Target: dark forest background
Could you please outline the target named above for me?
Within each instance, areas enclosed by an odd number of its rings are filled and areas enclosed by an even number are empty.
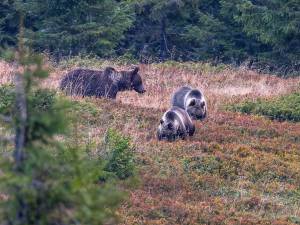
[[[300,73],[300,0],[294,0],[136,0],[5,0],[1,0],[0,5],[0,43],[1,47],[16,46],[19,20],[20,15],[24,16],[26,44],[38,52],[47,52],[57,60],[74,55],[92,55],[104,58],[114,58],[120,56],[145,62],[153,62],[169,60],[186,61],[209,61],[215,63],[226,63],[234,65],[239,65],[243,64],[250,68],[257,69],[263,68],[268,71],[284,75]]]

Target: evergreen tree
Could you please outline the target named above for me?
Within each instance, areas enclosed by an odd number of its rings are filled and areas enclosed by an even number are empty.
[[[300,64],[300,5],[298,0],[287,0],[283,1],[277,0],[269,0],[251,1],[242,1],[238,6],[239,16],[236,16],[236,20],[241,23],[245,32],[259,41],[265,44],[272,46],[272,52],[265,57],[281,60],[280,64]]]
[[[4,0],[0,2],[0,46],[12,46],[16,45],[17,41],[18,26],[19,20],[18,14],[16,8],[15,1],[13,0]]]
[[[44,69],[42,57],[36,55],[24,50],[22,39],[20,39],[18,54],[4,54],[24,72],[15,74],[15,90],[7,92],[0,98],[5,104],[1,105],[0,110],[2,122],[10,123],[8,127],[13,135],[13,160],[6,157],[1,157],[0,162],[1,167],[0,184],[0,192],[8,197],[0,203],[0,218],[1,224],[25,225],[34,224],[48,225],[53,224],[103,224],[114,219],[116,209],[123,198],[121,193],[112,186],[115,182],[112,178],[117,176],[104,171],[106,162],[100,158],[91,158],[87,156],[85,151],[81,150],[79,146],[67,145],[61,141],[57,141],[57,135],[65,137],[68,121],[65,115],[71,113],[66,113],[66,102],[61,99],[52,91],[39,88],[39,82],[49,74]],[[12,141],[11,137],[4,140]],[[9,90],[9,86],[3,89]],[[14,55],[18,57],[13,59]]]
[[[115,47],[123,37],[123,34],[131,24],[132,18],[132,13],[126,2],[122,2],[107,0],[66,0],[56,1],[30,0],[26,1],[14,0],[5,0],[0,6],[0,13],[1,17],[0,22],[0,36],[1,44],[16,44],[15,36],[17,32],[16,27],[18,16],[15,12],[19,9],[23,11],[25,23],[27,43],[35,50],[39,52],[47,51],[53,54],[58,58],[61,56],[83,54],[93,54],[104,57],[115,55]]]
[[[177,1],[170,0],[164,1],[148,0],[136,2],[136,20],[134,26],[128,34],[127,38],[135,41],[128,41],[129,46],[124,47],[134,49],[136,55],[141,55],[145,54],[162,59],[169,58],[187,60],[197,60],[217,57],[222,49],[222,44],[219,40],[218,36],[223,32],[223,25],[218,19],[214,18],[214,14],[218,9],[217,1],[209,1],[211,2],[181,0]]]
[[[300,38],[299,31],[300,17],[299,0],[235,0],[231,1],[221,0],[140,0],[71,0],[50,1],[34,0],[3,0],[0,4],[0,45],[16,45],[18,10],[24,11],[27,43],[39,52],[47,51],[59,59],[63,56],[68,56],[82,54],[91,54],[103,57],[112,57],[122,55],[128,55],[146,62],[150,61],[177,60],[204,60],[229,63],[238,65],[244,61],[250,59],[250,66],[255,64],[262,68],[268,68],[272,72],[278,71],[283,74],[292,73],[299,73]]]

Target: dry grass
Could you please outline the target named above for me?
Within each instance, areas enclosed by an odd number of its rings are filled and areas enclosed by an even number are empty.
[[[88,98],[73,98],[74,100],[87,103],[98,110],[96,117],[84,109],[80,118],[78,139],[82,142],[92,141],[98,149],[101,148],[101,140],[108,127],[113,127],[130,136],[136,146],[137,163],[140,169],[141,185],[136,190],[131,192],[129,203],[122,206],[119,211],[123,224],[263,224],[294,224],[293,221],[300,221],[300,203],[299,198],[300,176],[300,123],[270,121],[262,117],[245,115],[224,111],[222,104],[260,97],[270,98],[300,89],[300,78],[284,79],[269,75],[263,75],[241,69],[237,70],[226,68],[221,71],[207,68],[207,65],[184,64],[140,65],[147,93],[142,95],[132,92],[120,93],[116,101]],[[155,135],[157,124],[163,112],[170,104],[170,97],[176,88],[186,84],[203,89],[209,104],[209,118],[203,122],[197,122],[195,136],[186,141],[181,141],[170,143],[157,141]],[[42,84],[46,87],[57,88],[60,80],[66,72],[79,66],[75,64],[51,69],[51,76]],[[0,62],[1,83],[10,82],[13,71],[9,65]],[[88,66],[99,70],[110,62]],[[126,69],[130,67],[115,64],[116,69]]]
[[[220,104],[238,99],[264,97],[271,97],[288,93],[300,88],[300,78],[291,78],[285,79],[270,75],[262,75],[254,72],[241,69],[234,70],[226,68],[220,72],[214,71],[205,71],[205,66],[193,68],[193,63],[191,69],[184,67],[178,67],[166,64],[153,64],[151,65],[140,65],[140,70],[147,92],[143,95],[139,95],[134,92],[127,92],[119,93],[117,98],[119,102],[140,107],[163,109],[169,108],[170,102],[170,97],[177,88],[183,85],[188,85],[199,88],[204,92],[209,104],[209,109],[215,111]],[[50,66],[51,76],[42,85],[49,88],[58,88],[60,80],[69,71],[78,67],[78,64],[55,68]],[[14,70],[9,64],[0,61],[0,84],[11,82]],[[105,61],[99,67],[93,66],[89,68],[98,69],[102,69],[106,66],[111,65],[120,70],[130,69],[130,66],[122,66]]]
[[[14,70],[13,66],[5,62],[0,60],[0,84],[11,83],[13,82],[13,78]]]

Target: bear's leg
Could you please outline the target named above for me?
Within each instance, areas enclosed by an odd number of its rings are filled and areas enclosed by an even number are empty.
[[[184,131],[181,135],[181,139],[184,140],[186,139],[187,135],[186,131],[185,133]]]
[[[189,129],[188,134],[189,132],[189,136],[193,136],[195,132],[195,126],[194,125]]]

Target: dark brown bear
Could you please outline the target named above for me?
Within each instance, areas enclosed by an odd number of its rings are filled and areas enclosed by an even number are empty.
[[[139,93],[144,93],[145,91],[142,81],[141,77],[138,72],[140,68],[136,67],[131,71],[116,71],[113,67],[108,67],[103,71],[98,71],[86,69],[77,69],[70,72],[66,74],[62,80],[60,85],[60,89],[64,91],[67,95],[88,96],[103,97],[115,99],[119,91],[134,90]]]

